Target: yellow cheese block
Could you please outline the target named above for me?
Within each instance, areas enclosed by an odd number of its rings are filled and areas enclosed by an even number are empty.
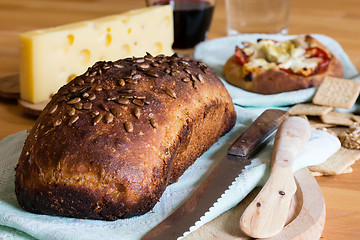
[[[144,56],[147,51],[153,55],[163,54],[168,55],[173,53],[172,49],[173,37],[173,14],[171,6],[155,6],[131,11],[121,14],[88,21],[79,22],[58,27],[27,32],[20,35],[21,44],[20,65],[20,85],[21,99],[34,103],[46,101],[62,86],[71,80],[77,75],[84,73],[88,67],[100,60],[112,61],[131,56]]]

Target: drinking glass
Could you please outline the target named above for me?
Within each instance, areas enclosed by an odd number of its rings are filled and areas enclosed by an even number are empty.
[[[226,11],[227,33],[229,35],[234,35],[242,33],[273,33],[288,34],[288,24],[290,5],[290,0],[225,0]]]

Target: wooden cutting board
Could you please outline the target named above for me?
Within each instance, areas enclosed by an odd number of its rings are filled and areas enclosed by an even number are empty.
[[[295,173],[295,177],[297,185],[297,191],[292,201],[287,223],[281,233],[273,237],[267,240],[313,240],[320,239],[325,223],[325,205],[322,193],[315,179],[307,168],[303,168]],[[261,188],[256,188],[241,202],[236,206],[190,234],[184,239],[189,240],[199,240],[203,239],[210,240],[215,239],[244,240],[253,239],[248,237],[247,237],[240,231],[239,224],[239,220],[243,212],[247,206],[256,196],[260,189]]]
[[[0,98],[9,99],[18,99],[20,96],[20,90],[19,75],[11,75],[9,76],[4,76],[0,77]]]
[[[18,99],[18,103],[24,113],[31,115],[36,117],[39,116],[42,111],[50,100],[36,104],[33,104],[24,100],[20,99],[20,88],[19,75],[12,75],[10,76],[6,76],[0,77],[0,98],[7,99]]]

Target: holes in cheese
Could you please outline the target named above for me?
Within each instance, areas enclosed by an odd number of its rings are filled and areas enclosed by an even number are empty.
[[[90,50],[86,49],[84,49],[80,51],[80,60],[82,65],[88,65],[90,61],[91,57],[91,53]]]
[[[167,5],[165,6],[157,6],[134,10],[125,13],[88,21],[79,22],[53,28],[32,31],[24,33],[20,35],[21,47],[20,52],[20,85],[21,99],[33,103],[38,103],[44,101],[48,101],[50,94],[55,92],[63,85],[67,83],[69,77],[73,74],[79,75],[83,73],[98,60],[114,61],[123,58],[135,56],[143,56],[148,52],[153,55],[161,53],[167,55],[173,54],[172,48],[173,38],[173,15],[171,6]]]
[[[106,37],[106,41],[105,46],[110,46],[111,42],[112,42],[112,38],[111,34],[107,34]]]
[[[167,28],[171,25],[169,24],[173,24],[172,21],[169,16],[165,16],[163,20],[162,19],[162,23],[163,27]]]
[[[75,36],[73,34],[69,34],[61,40],[63,41],[63,42],[59,52],[62,54],[67,54],[70,50],[70,49],[74,44],[75,40]]]
[[[68,83],[74,79],[77,75],[76,74],[73,74],[69,75],[69,76],[67,80],[67,84]]]
[[[131,51],[131,48],[129,44],[124,44],[121,49],[122,53],[126,55],[129,55]]]
[[[105,46],[110,46],[110,45],[112,42],[112,35],[110,34],[111,30],[111,28],[109,27],[106,29],[107,33],[105,39]]]
[[[69,47],[70,46],[72,46],[74,42],[75,37],[74,36],[73,34],[69,34],[67,37]]]
[[[122,22],[125,24],[129,22],[130,18],[128,17],[124,17],[126,18],[122,19]]]
[[[159,54],[162,52],[163,48],[163,46],[161,42],[159,42],[155,43],[155,45],[156,53]]]

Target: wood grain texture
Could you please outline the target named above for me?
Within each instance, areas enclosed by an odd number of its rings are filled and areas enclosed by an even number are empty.
[[[145,7],[145,1],[141,0],[68,0],[64,1],[58,0],[0,0],[0,76],[4,76],[18,73],[19,55],[19,47],[18,34],[24,31],[59,25],[76,21],[90,19],[129,10],[134,8]],[[289,34],[317,33],[328,35],[339,42],[355,66],[360,70],[360,0],[291,0],[291,6]],[[353,167],[353,173],[339,176],[321,177],[316,178],[323,193],[327,210],[326,223],[322,237],[327,240],[348,239],[357,239],[360,235],[360,160]],[[21,110],[16,101],[0,100],[0,139],[16,132],[30,128],[34,124],[34,119],[24,114]],[[226,18],[224,0],[218,0],[209,34],[209,38],[225,37],[226,33],[225,24]]]
[[[315,180],[307,169],[301,169],[295,173],[295,177],[297,186],[297,190],[292,200],[288,217],[285,228],[276,236],[269,238],[265,238],[262,240],[316,240],[321,238],[321,233],[324,227],[326,211],[324,204],[324,200],[320,189]],[[236,206],[203,226],[199,229],[186,236],[185,240],[213,240],[217,239],[238,240],[247,240],[254,239],[247,236],[241,231],[238,225],[238,220],[248,205],[256,196],[259,192],[261,188],[256,188],[240,203]]]
[[[293,165],[299,153],[303,150],[309,139],[311,130],[308,121],[300,117],[288,117],[280,126],[276,133],[273,151],[270,176],[263,188],[250,205],[246,209],[240,219],[240,226],[243,232],[252,237],[257,238],[266,238],[275,236],[282,230],[285,225],[288,214],[291,201],[296,191],[296,185],[293,173]]]
[[[239,138],[232,144],[228,150],[228,154],[237,156],[250,158],[256,153],[257,149],[261,148],[261,146],[265,146],[272,138],[276,130],[281,123],[288,117],[288,113],[286,111],[275,109],[268,109],[261,114],[249,127],[245,132],[241,134]],[[263,136],[260,138],[257,136]]]
[[[7,76],[0,78],[0,98],[9,99],[18,99],[20,96],[20,84],[19,75],[10,75],[8,76]]]
[[[18,99],[18,103],[20,108],[21,108],[24,113],[34,117],[34,118],[38,117],[49,102],[50,101],[46,101],[35,104],[33,104],[24,100],[20,99]]]

